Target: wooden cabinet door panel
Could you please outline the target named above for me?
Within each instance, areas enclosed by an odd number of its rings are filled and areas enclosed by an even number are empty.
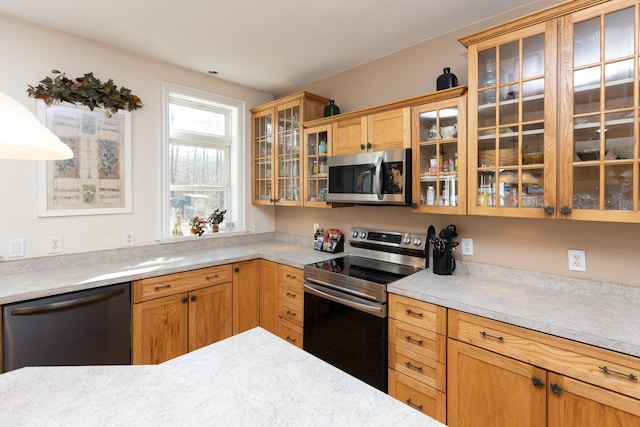
[[[553,373],[549,373],[549,386],[554,385],[556,390],[563,389],[558,393],[548,390],[548,406],[549,410],[548,421],[548,427],[607,427],[640,426],[640,400],[635,399],[625,396],[566,377]]]
[[[449,372],[448,395],[449,399],[447,421],[451,427],[464,426],[496,426],[542,427],[546,426],[546,387],[534,386],[533,377],[538,378],[546,384],[546,371],[483,349],[449,339],[448,352],[448,366]]]
[[[253,328],[260,325],[259,281],[260,277],[259,260],[253,260],[233,264],[233,335]]]
[[[372,144],[372,151],[379,151],[406,148],[410,147],[411,140],[410,107],[368,115],[367,130],[367,142]]]
[[[389,381],[389,395],[417,410],[443,423],[446,423],[446,394],[415,380],[392,369],[388,369]]]
[[[231,336],[232,334],[232,287],[231,283],[227,283],[190,292],[189,297],[189,352]]]
[[[283,339],[296,346],[302,349],[303,343],[303,330],[302,326],[296,325],[284,319],[280,318],[278,320],[278,331],[277,335]]]
[[[187,342],[188,338],[188,295],[184,293],[133,305],[133,364],[157,364],[186,353],[188,348]]]
[[[363,151],[361,148],[361,144],[366,144],[366,119],[358,117],[351,119],[338,121],[334,126],[332,149],[333,155],[339,155],[357,153]]]
[[[278,264],[267,260],[260,260],[260,286],[259,295],[260,309],[259,316],[260,326],[273,334],[277,334],[278,326]]]

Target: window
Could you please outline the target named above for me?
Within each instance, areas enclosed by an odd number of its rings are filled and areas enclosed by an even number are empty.
[[[227,231],[243,228],[244,216],[242,190],[243,174],[240,117],[244,110],[242,102],[213,94],[168,84],[163,84],[164,99],[163,168],[164,180],[163,201],[162,238],[172,238],[190,235],[189,221],[196,215],[206,218],[216,209],[228,211],[220,230]]]

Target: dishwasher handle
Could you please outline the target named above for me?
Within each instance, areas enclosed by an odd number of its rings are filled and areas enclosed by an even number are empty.
[[[378,317],[384,318],[387,316],[386,305],[367,301],[359,298],[325,288],[323,289],[308,282],[304,282],[304,292],[335,302]]]
[[[125,289],[121,287],[117,289],[90,296],[77,298],[75,299],[43,305],[23,308],[15,309],[11,310],[11,315],[17,316],[38,314],[59,311],[73,308],[84,305],[89,304],[108,299],[117,295],[124,293]]]

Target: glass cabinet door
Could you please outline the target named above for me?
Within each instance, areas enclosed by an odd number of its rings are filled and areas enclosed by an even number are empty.
[[[332,131],[332,125],[326,125],[305,129],[304,148],[305,167],[304,172],[304,204],[305,206],[322,207],[332,207],[326,201],[328,185],[328,175],[327,158],[331,153]]]
[[[509,39],[497,45],[493,42],[479,44],[470,49],[470,61],[475,60],[477,73],[470,75],[470,87],[475,89],[470,96],[470,131],[469,152],[470,160],[469,195],[469,212],[479,214],[530,217],[545,217],[545,206],[552,213],[555,202],[555,110],[555,49],[553,41],[557,31],[550,24],[540,24],[515,34]]]
[[[638,61],[637,32],[635,23],[638,12],[636,2],[619,2],[623,6],[630,6],[613,12],[610,7],[598,7],[564,18],[563,27],[570,29],[562,39],[562,53],[567,52],[567,57],[562,59],[563,68],[561,85],[571,89],[563,96],[561,114],[561,179],[567,184],[560,187],[561,214],[576,219],[623,220],[638,211],[638,102],[636,93],[638,89]]]
[[[414,137],[413,147],[414,165],[414,197],[415,210],[419,212],[464,214],[466,209],[466,167],[466,95],[455,99],[448,100],[427,104],[413,108],[413,120],[418,122],[414,127],[419,132]]]
[[[277,110],[277,151],[276,155],[277,173],[277,185],[278,193],[277,200],[280,205],[302,205],[301,194],[301,174],[302,170],[301,159],[301,138],[300,103],[292,103],[281,107]]]
[[[272,158],[273,150],[273,114],[269,112],[253,116],[253,157],[254,161],[253,168],[253,202],[256,204],[270,204],[273,200],[272,182],[273,166]]]

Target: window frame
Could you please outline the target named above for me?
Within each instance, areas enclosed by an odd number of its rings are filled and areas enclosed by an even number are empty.
[[[225,222],[234,222],[234,231],[245,230],[245,208],[246,178],[244,156],[244,129],[246,104],[244,101],[193,88],[166,82],[161,82],[161,117],[162,127],[161,138],[162,142],[161,153],[161,202],[159,240],[164,241],[174,241],[187,238],[192,238],[192,234],[174,238],[170,234],[170,195],[172,188],[170,180],[170,146],[175,142],[177,137],[182,140],[190,141],[189,146],[225,147],[225,159],[230,159],[225,165],[225,180],[228,186],[225,192],[225,198],[229,212]],[[213,111],[228,111],[226,127],[228,135],[222,136],[186,131],[176,131],[172,134],[170,129],[169,114],[170,105],[174,99],[178,100],[177,104],[192,106],[202,106]],[[219,143],[202,143],[203,139],[212,140],[218,139]],[[224,232],[202,235],[209,236],[229,235]],[[217,188],[210,186],[200,187],[209,190]],[[198,190],[196,186],[187,186],[191,190]]]

